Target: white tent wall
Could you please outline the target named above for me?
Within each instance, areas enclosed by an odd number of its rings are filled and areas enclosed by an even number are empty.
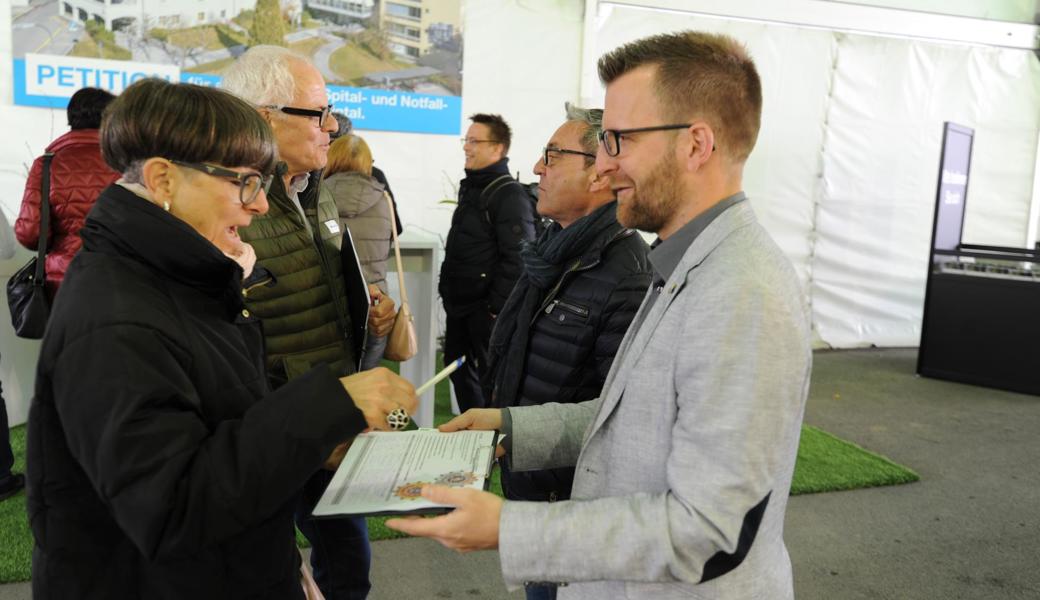
[[[1025,23],[1034,23],[1036,15],[1040,13],[1040,2],[1032,0],[868,0],[854,0],[858,4],[914,11],[919,11],[1005,21],[1011,21]],[[845,0],[831,0],[840,2]]]
[[[817,211],[812,293],[814,323],[820,338],[834,347],[914,345],[918,344],[935,198],[943,121],[953,121],[976,129],[964,232],[965,242],[1021,247],[1026,243],[1037,135],[1040,128],[1040,66],[1030,51],[967,46],[951,46],[881,37],[836,34],[839,40],[823,156],[823,189]]]
[[[0,104],[0,131],[4,140],[0,145],[0,189],[5,190],[0,196],[0,207],[12,226],[17,217],[29,166],[49,141],[68,130],[63,111],[44,110]],[[2,299],[0,319],[0,380],[10,422],[13,426],[26,420],[34,382],[36,361],[40,345],[40,341],[23,339],[16,337],[6,314],[6,285],[8,278],[30,259],[34,253],[19,247],[13,258],[0,261],[0,295]],[[8,67],[0,88],[10,101],[10,71]],[[10,54],[8,49],[7,60],[0,58],[0,64],[10,65]]]
[[[764,225],[793,262],[812,303],[814,329],[818,344],[833,347],[878,346],[912,346],[918,343],[943,120],[954,121],[977,129],[964,238],[967,242],[1022,246],[1027,241],[1040,116],[1040,65],[1032,51],[856,34],[603,3],[586,21],[587,57],[595,57],[625,42],[651,34],[688,28],[727,33],[745,42],[758,64],[763,83],[764,104],[763,129],[745,171],[745,188]],[[601,102],[602,90],[594,78],[594,65],[584,64],[582,96],[590,104]]]
[[[820,158],[830,81],[819,74],[829,72],[835,54],[835,40],[829,32],[705,17],[693,17],[676,13],[602,5],[597,20],[595,38],[589,38],[593,51],[588,55],[598,57],[623,43],[661,32],[687,28],[725,33],[743,41],[755,58],[762,80],[764,103],[761,133],[744,175],[745,188],[759,217],[792,262],[808,294],[811,274],[816,197],[812,193],[820,174]],[[592,89],[582,90],[583,98],[588,105],[602,105],[603,91],[597,79]]]

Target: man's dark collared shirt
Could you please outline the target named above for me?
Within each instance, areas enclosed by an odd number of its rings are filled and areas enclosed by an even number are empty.
[[[716,218],[733,205],[746,200],[746,194],[741,191],[720,201],[684,225],[666,240],[657,239],[651,246],[652,249],[648,257],[653,269],[652,293],[647,301],[647,306],[642,310],[637,322],[633,322],[632,327],[641,326],[642,320],[656,301],[666,282],[679,264],[686,252],[696,239]]]

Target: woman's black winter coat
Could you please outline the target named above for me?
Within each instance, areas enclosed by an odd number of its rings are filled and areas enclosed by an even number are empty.
[[[85,245],[71,265],[56,300],[42,348],[28,427],[28,512],[35,541],[32,578],[36,600],[101,599],[302,599],[292,512],[296,493],[336,446],[365,427],[363,417],[335,377],[322,367],[270,393],[264,368],[262,325],[242,306],[241,269],[185,223],[120,186],[104,190],[81,232]]]

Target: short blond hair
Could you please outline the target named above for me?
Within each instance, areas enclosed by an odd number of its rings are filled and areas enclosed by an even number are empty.
[[[637,68],[648,65],[655,66],[654,90],[662,106],[665,119],[671,123],[681,123],[695,116],[703,116],[715,132],[717,148],[738,162],[745,162],[755,145],[760,127],[762,104],[761,82],[753,61],[744,45],[730,36],[694,31],[684,31],[643,38],[620,47],[604,55],[597,64],[600,80],[606,84]]]
[[[331,145],[328,152],[328,162],[324,173],[325,177],[342,172],[359,172],[367,176],[371,176],[372,172],[373,159],[370,149],[364,139],[354,134],[348,134],[339,137]]]

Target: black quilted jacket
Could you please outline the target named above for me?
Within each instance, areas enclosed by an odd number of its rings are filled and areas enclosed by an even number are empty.
[[[42,347],[28,427],[27,476],[29,483],[27,510],[34,537],[32,591],[36,600],[246,600],[303,600],[293,514],[297,493],[337,444],[361,431],[366,422],[334,374],[320,367],[271,392],[265,375],[261,324],[242,304],[241,269],[184,222],[121,187],[111,186],[102,193],[81,231],[84,245],[71,264],[54,305]]]
[[[507,158],[481,170],[466,170],[467,176],[460,184],[459,199],[448,235],[439,281],[439,290],[448,316],[462,316],[481,310],[498,314],[520,275],[521,269],[519,254],[521,241],[535,238],[535,216],[533,204],[519,185],[505,185],[486,198],[480,198],[484,188],[503,175],[509,175]]]
[[[604,232],[581,258],[567,269],[542,301],[540,310],[532,323],[524,364],[504,364],[493,357],[489,362],[498,366],[488,381],[500,381],[504,369],[523,369],[523,376],[519,388],[514,394],[497,389],[485,389],[495,406],[524,406],[549,402],[574,403],[596,398],[600,392],[616,352],[651,282],[651,269],[647,256],[650,248],[637,233],[619,225]],[[529,500],[554,500],[569,498],[574,468],[529,472],[510,472],[507,458],[502,464],[502,482],[507,498]],[[510,339],[501,339],[503,328],[496,328],[490,343],[491,354],[507,355]],[[498,317],[498,322],[506,322],[517,317],[505,312]],[[502,403],[503,396],[514,400]]]

